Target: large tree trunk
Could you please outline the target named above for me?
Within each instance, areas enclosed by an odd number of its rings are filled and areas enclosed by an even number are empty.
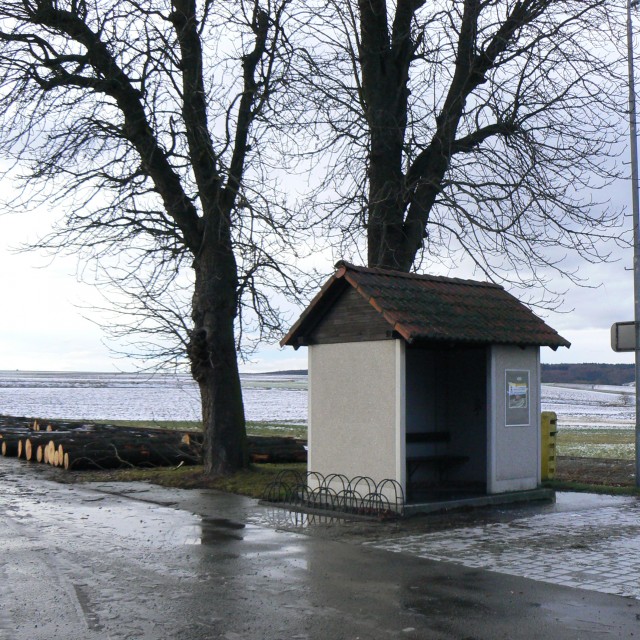
[[[498,135],[509,136],[517,131],[516,105],[512,116],[507,108],[492,122],[484,122],[486,115],[479,116],[474,127],[459,139],[459,128],[469,99],[477,88],[487,82],[487,75],[500,61],[503,54],[517,45],[524,27],[533,23],[553,5],[552,0],[529,0],[513,3],[490,38],[479,27],[480,16],[489,4],[478,0],[466,0],[456,11],[462,9],[455,53],[455,65],[446,96],[434,119],[435,126],[430,141],[406,139],[410,71],[423,33],[412,34],[416,11],[425,4],[425,0],[397,0],[391,21],[387,0],[363,0],[359,2],[361,39],[358,53],[362,76],[362,93],[371,142],[368,173],[369,189],[367,232],[369,266],[409,271],[424,245],[431,213],[441,190],[455,154],[469,152],[485,140]],[[403,169],[406,147],[409,143],[420,150]],[[551,108],[557,98],[553,98],[546,108]],[[482,224],[478,224],[478,233],[482,233]]]
[[[203,450],[205,475],[226,475],[248,466],[245,420],[235,342],[234,327],[236,308],[237,276],[235,259],[231,250],[221,250],[218,245],[217,250],[204,250],[194,262],[196,276],[192,315],[194,324],[189,351],[192,373],[200,388],[204,437]]]
[[[390,29],[386,0],[372,0],[359,3],[360,13],[361,43],[359,50],[362,75],[362,99],[371,139],[370,144],[368,176],[369,184],[367,234],[369,266],[406,270],[410,267],[401,263],[399,255],[404,243],[404,213],[406,205],[405,182],[402,165],[407,120],[409,67],[412,60],[414,48],[411,37],[411,22],[415,11],[423,2],[418,0],[412,6],[404,3],[398,9]]]
[[[403,229],[403,216],[404,210],[403,195],[403,186],[404,178],[401,171],[402,141],[394,131],[390,133],[379,127],[377,131],[371,125],[371,149],[369,173],[369,206],[367,228],[368,256],[368,266],[373,267],[407,270],[400,264],[397,254],[403,245],[404,238]]]

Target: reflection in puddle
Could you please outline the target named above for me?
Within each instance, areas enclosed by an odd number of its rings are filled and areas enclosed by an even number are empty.
[[[217,518],[202,518],[200,525],[200,544],[209,545],[232,540],[243,540],[244,536],[238,532],[245,528],[244,524],[239,523]]]
[[[239,530],[243,529],[247,526],[243,523],[236,522],[228,519],[222,518],[203,518],[203,522],[206,522],[208,525],[226,529]]]
[[[233,541],[241,541],[245,538],[243,532],[246,528],[245,524],[225,519],[203,517],[182,511],[173,511],[180,516],[181,524],[162,532],[166,542],[170,542],[175,545],[213,545]],[[162,519],[166,522],[166,517]]]
[[[345,519],[328,516],[296,511],[285,508],[274,507],[268,509],[263,520],[268,526],[277,529],[284,529],[288,530],[293,529],[307,529],[316,525],[326,525],[344,523]]]

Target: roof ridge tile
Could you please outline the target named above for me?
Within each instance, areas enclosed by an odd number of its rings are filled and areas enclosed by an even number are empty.
[[[413,273],[395,270],[373,267],[367,267],[355,265],[343,260],[339,260],[335,265],[337,270],[336,277],[343,277],[349,272],[353,272],[381,276],[379,277],[394,279],[422,280],[426,282],[434,281],[437,282],[446,282],[454,284],[478,287],[486,287],[504,290],[504,287],[497,283],[460,278],[427,274]]]

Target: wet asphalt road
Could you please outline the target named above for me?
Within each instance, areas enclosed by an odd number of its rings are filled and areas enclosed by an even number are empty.
[[[0,640],[66,640],[121,639],[136,640],[265,639],[372,640],[398,638],[454,639],[458,640],[628,638],[640,637],[640,601],[417,558],[361,545],[368,532],[357,535],[312,535],[276,530],[270,512],[249,499],[214,492],[184,491],[123,484],[63,485],[47,480],[48,474],[10,459],[0,459]]]

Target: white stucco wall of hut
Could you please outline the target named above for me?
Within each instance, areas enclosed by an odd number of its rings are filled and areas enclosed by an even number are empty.
[[[314,345],[309,347],[309,455],[308,470],[324,474],[339,473],[351,478],[358,476],[368,476],[379,482],[384,479],[395,479],[404,486],[405,466],[404,422],[405,406],[404,398],[405,346],[401,340],[376,341]]]
[[[488,477],[487,484],[488,494],[512,491],[535,489],[540,483],[540,416],[541,412],[540,399],[540,351],[538,347],[496,346],[491,347],[489,358],[489,372],[487,388],[489,413],[487,460]],[[507,378],[510,372],[524,372],[529,371],[528,418],[515,420],[516,424],[508,424],[509,401],[507,393]]]

